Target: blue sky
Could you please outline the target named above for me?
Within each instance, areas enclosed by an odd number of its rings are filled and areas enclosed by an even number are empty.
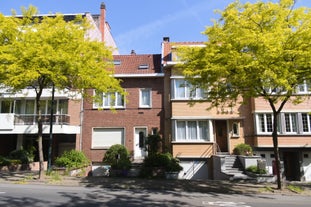
[[[93,14],[99,14],[101,1],[106,4],[106,18],[111,27],[111,31],[119,50],[120,54],[129,54],[132,49],[138,54],[146,54],[161,53],[161,44],[163,37],[169,37],[172,42],[181,41],[205,41],[207,37],[201,34],[205,27],[212,24],[212,19],[218,18],[214,11],[218,9],[222,10],[230,3],[234,0],[0,0],[0,13],[7,15],[11,15],[11,10],[13,9],[20,13],[21,6],[27,7],[31,4],[37,7],[40,14],[53,13],[59,12],[64,14],[73,13],[80,13],[89,12]],[[311,0],[298,0],[297,6],[304,6],[311,7]],[[245,3],[247,0],[240,0]],[[253,2],[256,0],[248,0]]]

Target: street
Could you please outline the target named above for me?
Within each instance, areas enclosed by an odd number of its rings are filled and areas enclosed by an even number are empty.
[[[134,207],[143,206],[145,207],[158,206],[162,207],[167,206],[173,206],[216,207],[260,207],[264,206],[275,207],[310,206],[311,197],[297,195],[293,196],[278,195],[258,194],[245,195],[231,194],[207,193],[168,191],[132,190],[121,190],[96,187],[90,187],[78,186],[74,187],[64,186],[42,185],[22,184],[0,184],[0,206],[4,206],[11,207],[16,206],[30,207],[53,206],[58,207],[62,206],[95,207],[116,207],[114,206],[122,207],[129,206]]]

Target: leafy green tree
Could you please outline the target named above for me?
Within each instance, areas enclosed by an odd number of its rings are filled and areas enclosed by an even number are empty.
[[[295,8],[295,0],[281,0],[277,3],[259,1],[255,3],[248,3],[242,4],[238,1],[229,4],[225,10],[221,12],[221,18],[211,26],[206,28],[204,33],[208,39],[204,48],[180,49],[180,55],[183,59],[182,71],[192,84],[206,89],[207,101],[211,102],[211,107],[218,107],[223,104],[235,104],[240,97],[247,98],[262,98],[268,102],[273,112],[273,130],[272,135],[277,172],[277,188],[282,189],[277,129],[278,123],[277,118],[287,102],[300,103],[305,97],[295,95],[298,86],[305,81],[310,81],[311,77],[311,13],[309,8]]]
[[[98,96],[88,93],[88,89],[96,89],[98,95],[103,92],[114,91],[124,93],[117,79],[113,78],[112,50],[103,43],[89,38],[88,37],[88,31],[92,29],[87,20],[81,16],[77,16],[75,20],[69,22],[64,20],[64,16],[60,14],[53,16],[45,16],[41,17],[37,16],[35,7],[31,6],[27,9],[22,9],[23,17],[13,16],[5,17],[0,13],[0,83],[14,92],[20,91],[25,88],[32,88],[36,93],[36,105],[38,121],[38,145],[40,165],[40,179],[44,175],[43,170],[42,125],[40,101],[43,89],[54,87],[59,90],[69,90],[81,95],[89,100],[96,99]]]

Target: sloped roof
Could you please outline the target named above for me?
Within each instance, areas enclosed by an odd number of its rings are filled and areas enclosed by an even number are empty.
[[[162,73],[161,62],[161,54],[132,54],[130,55],[114,55],[113,57],[115,65],[115,74],[149,74]]]

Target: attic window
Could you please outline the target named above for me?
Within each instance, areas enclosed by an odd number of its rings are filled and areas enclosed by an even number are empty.
[[[114,60],[113,63],[115,65],[121,65],[121,60]]]
[[[138,69],[148,69],[149,67],[149,65],[147,64],[142,64],[140,65],[139,65]]]

